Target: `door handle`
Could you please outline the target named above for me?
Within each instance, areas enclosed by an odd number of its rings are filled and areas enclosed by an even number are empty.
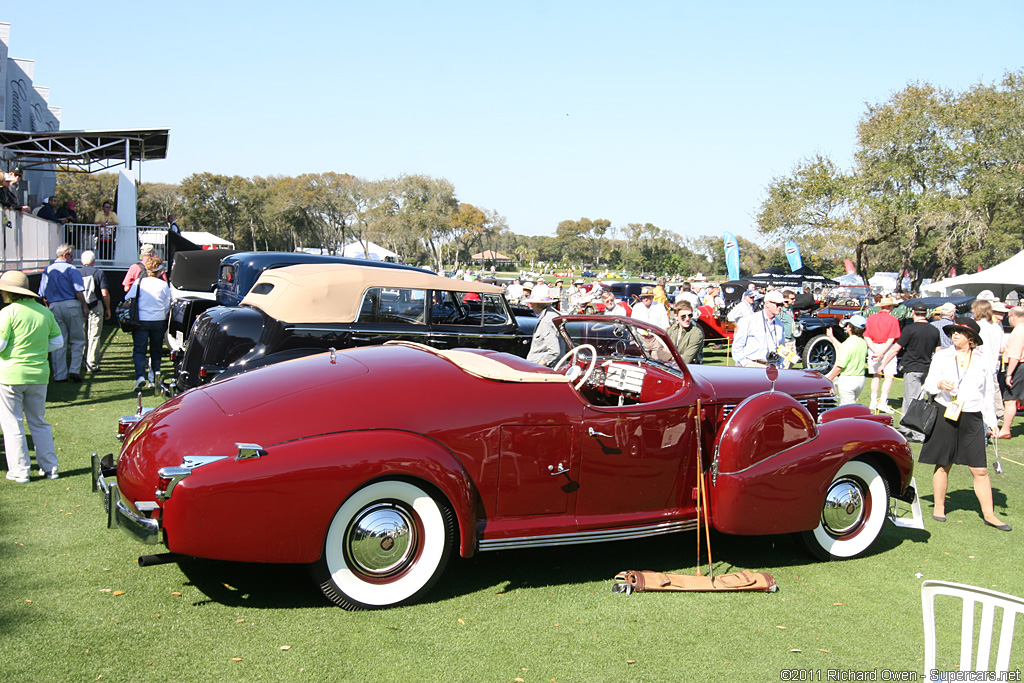
[[[611,435],[605,434],[606,433],[599,432],[590,427],[588,430],[588,436],[592,437],[596,437],[615,438]]]
[[[548,470],[551,476],[555,476],[567,473],[569,471],[562,463],[558,463],[557,468],[557,472],[554,465],[549,465]]]

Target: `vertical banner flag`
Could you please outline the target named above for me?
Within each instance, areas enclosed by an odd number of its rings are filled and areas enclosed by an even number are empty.
[[[844,263],[845,269],[846,274],[851,274],[855,273],[855,269],[854,265],[850,259],[844,259]]]
[[[738,242],[731,232],[725,232],[723,236],[724,242],[725,258],[729,280],[738,280],[740,276]]]
[[[798,245],[792,240],[790,240],[785,243],[785,252],[790,265],[791,271],[798,271],[802,266],[802,259]]]

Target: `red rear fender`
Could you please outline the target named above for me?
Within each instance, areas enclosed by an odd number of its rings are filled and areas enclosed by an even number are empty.
[[[392,431],[358,431],[318,436],[268,447],[266,456],[238,461],[231,457],[197,469],[177,485],[162,514],[170,551],[201,557],[239,561],[309,563],[319,559],[326,533],[334,514],[348,496],[372,481],[388,478],[415,480],[425,483],[448,501],[458,521],[462,555],[472,555],[475,550],[477,491],[463,464],[449,451],[432,440],[418,434]]]

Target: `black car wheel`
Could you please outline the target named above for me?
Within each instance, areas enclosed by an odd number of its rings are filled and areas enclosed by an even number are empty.
[[[825,374],[831,371],[837,360],[837,344],[826,335],[822,334],[812,338],[804,347],[802,359],[804,367]]]

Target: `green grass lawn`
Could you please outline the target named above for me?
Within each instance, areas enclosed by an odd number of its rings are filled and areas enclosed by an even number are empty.
[[[716,572],[749,569],[772,572],[781,588],[776,594],[611,593],[613,574],[626,568],[694,572],[695,534],[689,533],[630,542],[482,554],[470,560],[455,560],[425,603],[392,610],[350,613],[329,605],[301,567],[243,564],[197,560],[142,569],[135,564],[138,555],[162,550],[140,545],[121,532],[107,529],[101,500],[89,487],[89,453],[116,451],[115,420],[135,411],[127,337],[108,328],[102,372],[82,383],[50,386],[48,417],[54,428],[63,477],[20,485],[0,479],[0,634],[0,671],[4,681],[436,681],[556,683],[582,682],[777,681],[783,669],[811,670],[812,680],[827,680],[828,670],[863,672],[878,669],[921,672],[923,652],[920,582],[928,578],[958,581],[1024,596],[1018,541],[1024,526],[1014,503],[1024,500],[1024,442],[1018,426],[1015,439],[999,442],[1006,474],[992,475],[997,513],[1018,529],[1008,534],[983,526],[966,467],[952,469],[945,525],[931,522],[931,472],[923,465],[917,472],[927,529],[919,532],[888,526],[869,556],[845,562],[812,562],[791,537],[712,537]],[[959,608],[943,607],[940,635],[955,640],[959,631]],[[1019,625],[1013,669],[1024,663],[1024,627]],[[898,379],[891,398],[900,398],[901,384]],[[146,406],[161,400],[149,395]]]

